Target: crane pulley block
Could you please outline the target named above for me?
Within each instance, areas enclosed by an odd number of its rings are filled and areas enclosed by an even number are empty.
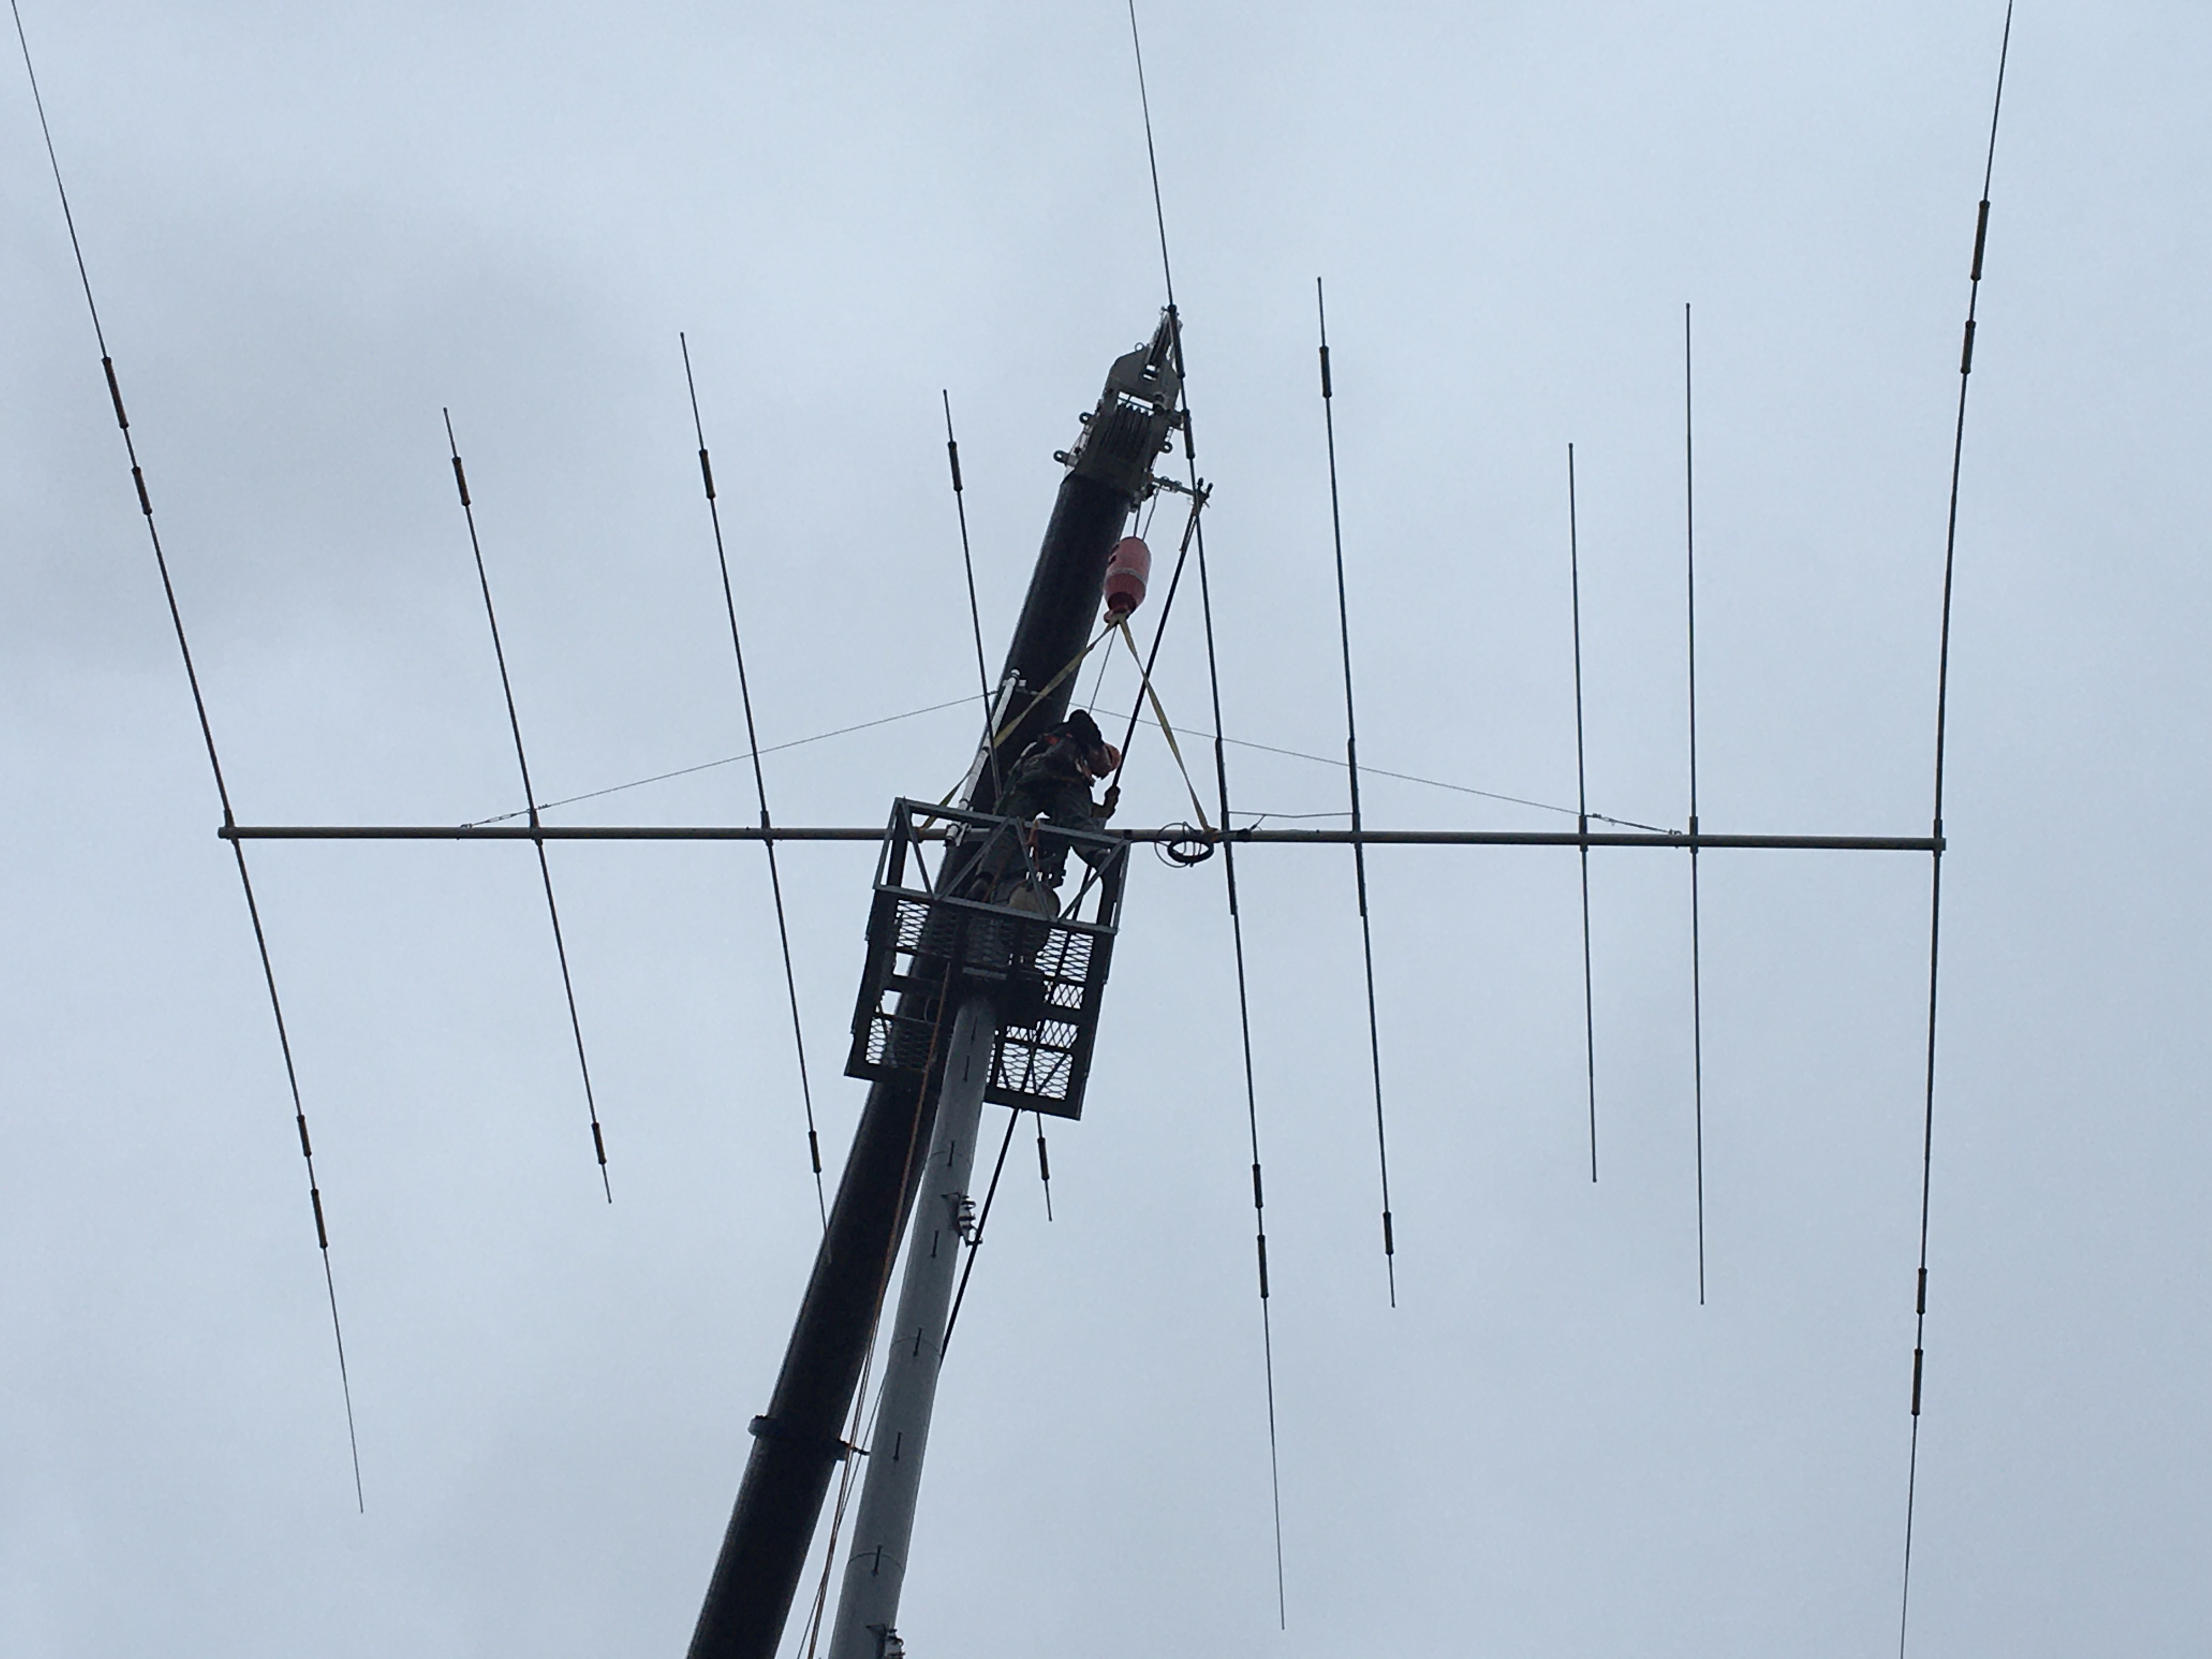
[[[1079,1117],[1118,920],[1129,843],[1121,836],[1061,828],[1048,818],[1012,818],[900,799],[895,805],[879,858],[846,1074],[866,1079],[926,1075],[943,1056],[942,1031],[960,1000],[983,992],[992,1000],[997,1028],[986,1100],[1070,1119]],[[1071,852],[1082,875],[1064,909],[1058,893],[1070,872]],[[927,852],[939,851],[933,871]]]

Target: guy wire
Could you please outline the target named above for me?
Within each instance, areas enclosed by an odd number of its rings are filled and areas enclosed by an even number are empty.
[[[1691,307],[1684,303],[1685,380],[1685,528],[1688,685],[1689,834],[1694,838],[1698,834],[1694,565],[1694,495]],[[1693,1118],[1695,1141],[1698,1303],[1703,1307],[1706,1298],[1705,1176],[1703,1161],[1701,925],[1698,848],[1693,838],[1690,851],[1692,949]]]
[[[505,658],[462,459],[459,453],[449,410],[443,411],[451,459],[460,503],[463,507],[514,739],[532,829],[542,827],[528,768],[509,672]],[[602,1127],[599,1120],[568,961],[544,841],[534,839],[590,1121],[592,1141],[607,1202],[611,1204],[611,1192]]]
[[[963,696],[801,738],[763,746],[714,760],[539,804],[540,810],[548,811],[586,801],[764,756],[955,708],[968,706]],[[465,823],[463,828],[480,828],[527,816],[526,810],[493,815]]]
[[[1587,806],[1583,680],[1579,601],[1578,538],[1574,445],[1570,441],[1567,451],[1570,520],[1571,582],[1576,723],[1578,834],[1587,835],[1589,816]],[[1590,921],[1589,848],[1585,843],[1580,849],[1583,952],[1584,970],[1586,1055],[1589,1097],[1589,1133],[1592,1182],[1598,1180],[1595,1078],[1594,1000]]]
[[[183,623],[179,606],[98,310],[17,1],[9,0],[18,40],[54,182],[100,357],[102,371],[125,446],[132,481],[146,528],[227,829],[235,823],[204,697]],[[231,842],[278,1039],[303,1159],[309,1176],[311,1202],[333,1331],[358,1510],[365,1514],[365,1498],[354,1408],[325,1212],[293,1051],[266,936],[240,841]]]
[[[1346,763],[1350,790],[1350,826],[1356,835],[1364,829],[1356,742],[1356,726],[1337,462],[1334,440],[1333,394],[1322,281],[1316,278],[1322,399],[1323,406],[1346,716]],[[1389,1187],[1373,954],[1363,842],[1354,841],[1352,847],[1363,949],[1382,1198],[1382,1224],[1389,1304],[1395,1310],[1395,1243]]]
[[[732,645],[760,812],[761,827],[765,832],[772,828],[756,726],[717,498],[685,335],[679,333],[702,480],[708,507]],[[820,1218],[826,1231],[827,1212],[819,1140],[811,1101],[798,993],[775,841],[765,837],[761,843],[766,854],[781,951],[807,1133],[807,1141]]]
[[[1969,307],[1963,335],[1945,538],[1933,775],[1934,822],[1938,848],[1931,855],[1929,988],[1918,1260],[1915,1291],[1915,1336],[1910,1406],[1911,1416],[1907,1496],[1901,1577],[1899,1653],[1904,1659],[1909,1632],[1910,1595],[1928,1291],[1929,1231],[1932,1188],[1932,1142],[1936,1066],[1943,789],[1946,756],[1948,654],[1966,401],[1990,204],[1990,195],[2013,9],[2008,1],[2002,31],[1970,275]]]

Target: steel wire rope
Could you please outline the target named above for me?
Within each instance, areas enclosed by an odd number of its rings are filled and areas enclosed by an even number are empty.
[[[1910,1405],[1911,1425],[1900,1592],[1899,1654],[1904,1659],[1909,1634],[1910,1594],[1925,1346],[1934,1111],[1936,1091],[1943,796],[1946,758],[1949,647],[1966,412],[1990,205],[1990,196],[2013,11],[2009,0],[2004,18],[1970,272],[1969,306],[1963,334],[1947,515],[1942,596],[1933,773],[1933,836],[1938,845],[1931,853],[1927,1028],[1917,1267],[1915,1284],[1915,1329]]]
[[[1011,1109],[1002,1143],[996,1158],[984,1201],[968,1243],[968,1251],[947,1322],[945,1334],[940,1351],[940,1364],[949,1347],[974,1267],[975,1255],[984,1238],[1001,1176],[1021,1112],[1018,1109]]]
[[[812,1105],[799,995],[775,841],[769,834],[773,830],[734,596],[708,449],[706,442],[686,337],[678,332],[697,443],[699,465],[709,514],[732,647],[753,773],[778,932],[806,1127],[808,1149],[822,1225],[827,1229],[827,1206],[817,1122]]]
[[[764,757],[890,724],[970,705],[965,695],[910,710],[779,743],[572,796],[539,803],[542,812],[750,760],[757,754]],[[1385,769],[1364,762],[1362,773],[1565,816],[1578,816],[1575,808]],[[1187,735],[1224,741],[1234,746],[1334,767],[1344,766],[1344,760],[1236,738],[1221,738],[1218,733],[1194,727],[1184,727]],[[1590,822],[1653,833],[1668,833],[1663,827],[1596,812],[1589,812]],[[464,823],[460,829],[481,828],[528,816],[526,811],[515,811]],[[1095,714],[1119,712],[1104,709],[1095,699],[1080,706]]]
[[[1363,763],[1361,771],[1370,776],[1380,776],[1569,817],[1586,816],[1591,822],[1659,835],[1678,835],[1681,832],[1659,826],[1595,812],[1578,814],[1576,808],[1542,802],[1376,767],[1370,763]],[[1340,769],[1346,764],[1341,757],[1321,756],[1188,726],[1182,728],[1185,735],[1224,742],[1231,745]],[[1344,813],[1310,814],[1305,815],[1270,813],[1268,817],[1319,816],[1348,816]],[[1093,713],[1115,713],[1095,703],[1082,705]]]
[[[462,459],[459,453],[449,409],[443,411],[458,496],[464,511],[517,757],[532,830],[541,826],[508,672]],[[607,1202],[612,1203],[607,1156],[592,1080],[544,840],[540,836],[534,840],[587,1109],[593,1146]]]
[[[1322,281],[1316,278],[1321,389],[1326,435],[1331,516],[1346,718],[1346,765],[1349,781],[1351,827],[1356,836],[1364,830],[1356,738],[1356,722],[1337,459],[1334,437],[1333,395]],[[1352,848],[1362,941],[1382,1199],[1382,1223],[1389,1305],[1395,1308],[1395,1250],[1374,964],[1364,842],[1355,840]]]
[[[183,623],[180,608],[89,277],[17,0],[10,0],[11,11],[41,133],[100,357],[102,372],[125,447],[137,499],[143,519],[222,811],[224,829],[234,828],[235,820],[202,687]],[[275,1024],[304,1164],[309,1177],[311,1203],[333,1332],[358,1511],[366,1511],[355,1413],[325,1212],[300,1083],[271,956],[241,841],[231,837],[232,848]]]
[[[1694,494],[1691,306],[1684,302],[1686,617],[1687,637],[1688,763],[1692,944],[1693,1091],[1698,1304],[1705,1306],[1706,1297],[1705,1195],[1703,1152],[1701,917],[1698,847],[1695,838],[1698,833],[1694,550]]]
[[[714,760],[539,804],[539,811],[545,811],[728,765],[955,708],[968,706],[965,696],[802,738],[763,746]],[[528,816],[526,811],[502,813],[464,823],[461,828],[481,828]]]
[[[1583,692],[1579,597],[1578,535],[1574,447],[1571,441],[1568,447],[1571,574],[1577,761],[1578,834],[1587,835],[1589,818],[1587,804]],[[1599,1179],[1595,1080],[1594,990],[1591,943],[1589,848],[1586,842],[1579,848],[1585,1016],[1586,1059],[1590,1168],[1593,1184]]]
[[[1273,1363],[1272,1324],[1264,1225],[1264,1194],[1259,1142],[1247,970],[1235,876],[1233,844],[1225,836],[1222,841],[1226,899],[1231,916],[1249,1133],[1263,1349],[1279,1627],[1288,1627],[1283,1552],[1278,1425]],[[1128,0],[1128,11],[1163,268],[1171,347],[1179,382],[1182,435],[1190,488],[1194,502],[1201,501],[1203,488],[1197,471],[1186,362],[1174,294],[1163,202],[1134,0]],[[1218,671],[1201,514],[1194,509],[1187,534],[1196,550],[1212,706],[1217,734],[1223,727]],[[1215,756],[1221,821],[1230,823],[1230,798],[1224,744],[1217,737]],[[1164,606],[1161,628],[1168,618]]]

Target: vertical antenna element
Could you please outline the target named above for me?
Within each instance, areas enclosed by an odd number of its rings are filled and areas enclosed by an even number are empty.
[[[1337,459],[1334,440],[1333,389],[1322,281],[1316,278],[1321,383],[1328,467],[1332,532],[1339,611],[1347,734],[1346,750],[1351,829],[1356,837],[1364,828],[1356,741],[1356,723]],[[1355,839],[1352,848],[1358,911],[1362,936],[1371,1069],[1382,1198],[1381,1221],[1389,1305],[1395,1308],[1394,1225],[1389,1187],[1376,987],[1364,843]]]
[[[449,409],[443,411],[458,497],[463,508],[495,656],[532,830],[541,828],[540,815],[528,770],[522,735],[493,602],[462,459],[459,455]],[[544,840],[534,838],[586,1106],[592,1142],[607,1202],[612,1201],[602,1126],[598,1115],[584,1041]]]
[[[1927,1029],[1918,1262],[1915,1282],[1915,1330],[1910,1401],[1911,1421],[1907,1493],[1901,1576],[1899,1654],[1904,1659],[1907,1643],[1928,1289],[1929,1235],[1932,1182],[1932,1143],[1937,1052],[1938,981],[1949,643],[1966,415],[1974,332],[1990,210],[1990,197],[2012,15],[2008,3],[2003,26],[1970,273],[1969,306],[1963,339],[1945,536],[1934,754],[1931,872]]]
[[[963,481],[947,389],[941,389],[947,436],[946,443],[951,480],[957,516],[981,694],[988,769],[992,776],[992,799],[1000,796],[998,744],[992,741],[993,695],[980,621],[980,609],[972,560],[969,532],[965,513]]]
[[[1166,303],[1171,311],[1176,306],[1163,202],[1135,4],[1135,0],[1128,0],[1128,11],[1156,221],[1162,258]],[[1182,368],[1178,344],[1178,371]]]
[[[1687,643],[1689,812],[1692,954],[1693,1115],[1695,1152],[1698,1300],[1700,1307],[1706,1300],[1705,1228],[1702,1105],[1702,1010],[1697,730],[1694,547],[1694,488],[1691,307],[1684,303],[1685,471],[1685,529]]]
[[[701,465],[732,646],[762,829],[772,830],[758,740],[718,502],[685,335],[678,333]],[[823,1165],[816,1120],[812,1109],[796,980],[775,842],[765,836],[761,843],[765,851],[780,939],[806,1128],[808,1149],[820,1218],[826,1231],[828,1220]]]
[[[1571,576],[1577,784],[1577,834],[1584,838],[1579,848],[1581,890],[1590,1175],[1594,1184],[1598,1179],[1595,1077],[1594,1002],[1591,941],[1584,721],[1579,601],[1578,534],[1574,445],[1568,444]]]
[[[180,657],[227,830],[236,823],[208,710],[181,616],[181,611],[112,361],[109,353],[17,1],[10,0],[19,45],[101,364]],[[358,1511],[366,1511],[356,1419],[325,1217],[297,1071],[267,939],[240,840],[231,838],[231,845],[275,1025],[304,1163],[332,1328]]]

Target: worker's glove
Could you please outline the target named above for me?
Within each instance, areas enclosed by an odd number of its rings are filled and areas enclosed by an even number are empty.
[[[1100,811],[1101,818],[1109,818],[1117,808],[1120,798],[1120,791],[1118,784],[1109,785],[1104,795]]]

